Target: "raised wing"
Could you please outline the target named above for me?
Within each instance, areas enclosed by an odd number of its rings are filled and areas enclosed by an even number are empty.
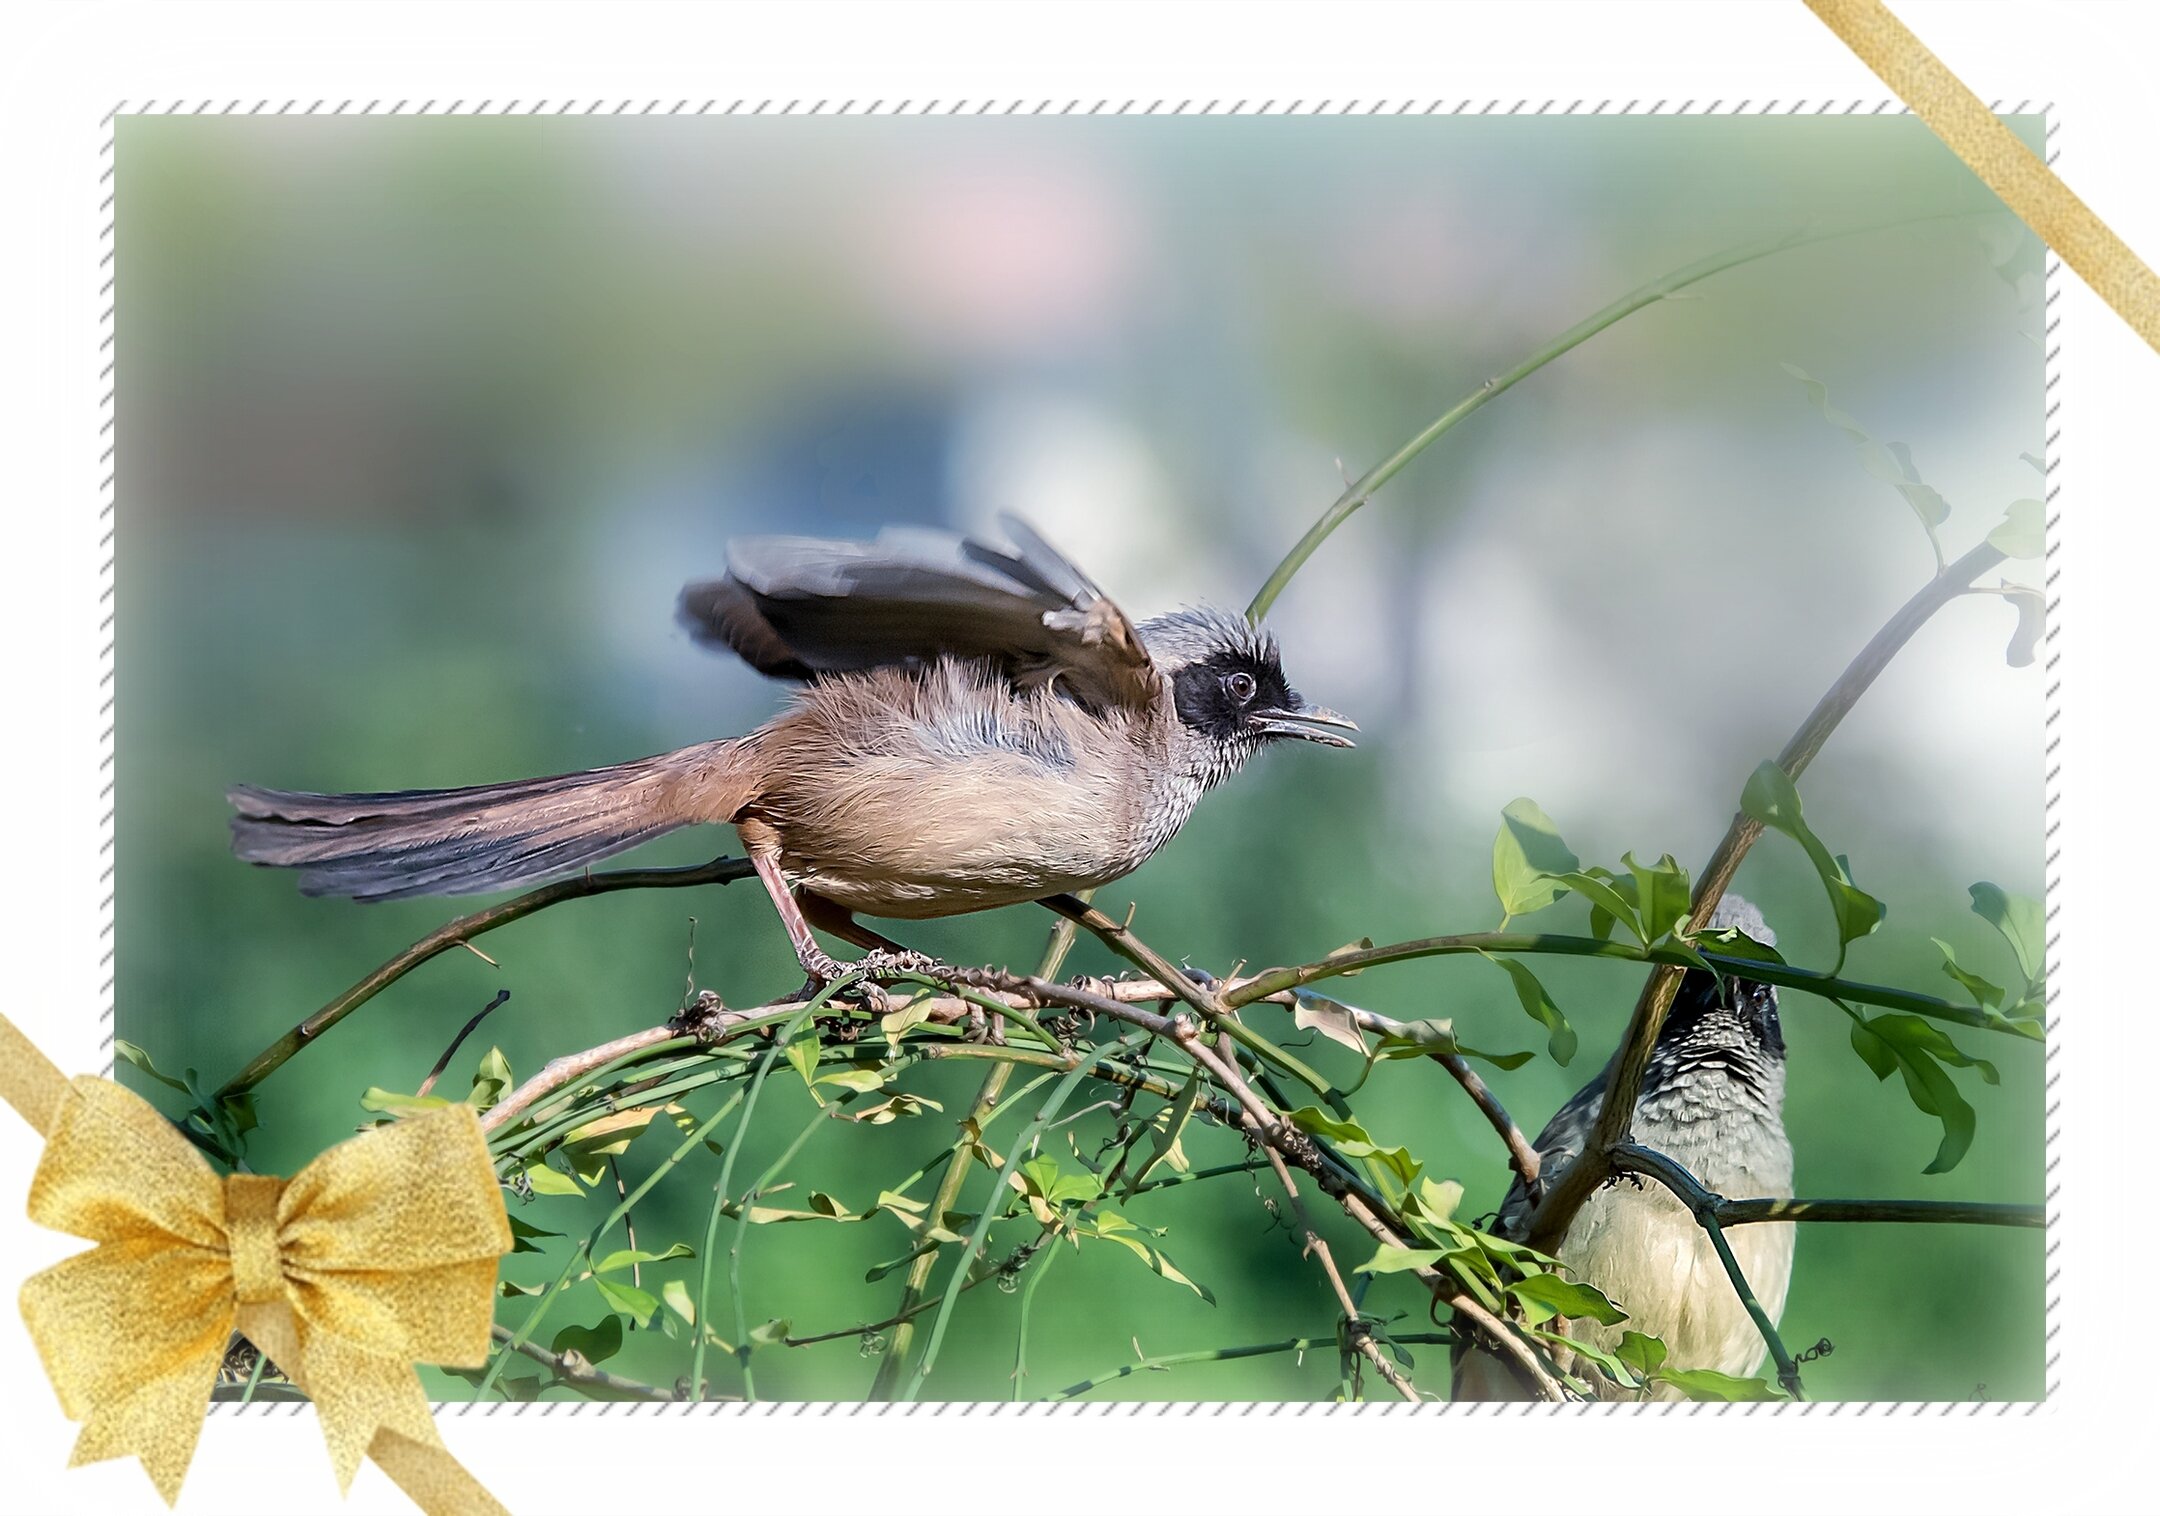
[[[1009,549],[929,527],[889,528],[869,543],[794,537],[743,538],[729,544],[727,576],[685,587],[677,615],[700,644],[733,651],[768,676],[796,679],[949,656],[992,660],[1021,688],[1054,682],[1091,707],[1144,707],[1156,697],[1160,681],[1129,621],[1086,575],[1021,521],[1006,515],[1000,523],[1014,546]]]

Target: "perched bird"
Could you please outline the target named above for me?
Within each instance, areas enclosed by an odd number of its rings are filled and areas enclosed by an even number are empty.
[[[1787,1198],[1792,1194],[1793,1154],[1784,1126],[1785,1054],[1774,987],[1727,976],[1722,990],[1711,974],[1691,969],[1684,978],[1648,1062],[1632,1124],[1633,1141],[1677,1160],[1711,1191],[1733,1198]],[[1761,1361],[1766,1348],[1707,1235],[1677,1198],[1655,1180],[1621,1177],[1594,1192],[1574,1217],[1556,1255],[1573,1276],[1598,1288],[1630,1316],[1620,1327],[1574,1320],[1570,1335],[1609,1350],[1630,1329],[1663,1339],[1668,1366],[1749,1375]],[[1773,1323],[1781,1314],[1791,1275],[1796,1229],[1791,1222],[1765,1222],[1730,1228],[1727,1239],[1752,1289]],[[1593,1135],[1613,1067],[1609,1066],[1558,1110],[1536,1140],[1542,1183],[1549,1186],[1577,1158]],[[1458,1358],[1455,1399],[1516,1399],[1528,1396],[1507,1365],[1487,1353],[1472,1350]],[[1728,892],[1712,917],[1713,927],[1735,927],[1767,947],[1776,937],[1755,906]],[[1502,1202],[1495,1231],[1520,1240],[1537,1201],[1518,1178]],[[1658,1398],[1678,1398],[1667,1386]]]
[[[733,823],[812,980],[828,984],[843,968],[816,943],[813,925],[876,953],[905,951],[853,917],[935,918],[1102,885],[1130,873],[1175,834],[1205,793],[1278,738],[1349,748],[1347,717],[1304,702],[1286,681],[1274,639],[1235,615],[1183,608],[1135,627],[1085,574],[1015,518],[1002,519],[1011,549],[924,527],[888,529],[870,543],[762,536],[729,544],[726,577],[686,587],[678,614],[698,642],[734,652],[762,673],[804,685],[786,711],[753,732],[586,772],[466,788],[332,795],[233,787],[233,851],[250,862],[298,869],[303,893],[373,900],[497,890],[574,872],[653,837],[700,823]]]

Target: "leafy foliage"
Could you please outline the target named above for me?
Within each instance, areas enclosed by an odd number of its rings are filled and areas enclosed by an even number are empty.
[[[1891,485],[1906,502],[1922,526],[1939,565],[1944,559],[1937,529],[1947,520],[1951,508],[1941,495],[1922,480],[1914,465],[1910,451],[1903,443],[1878,441],[1850,415],[1830,405],[1828,386],[1793,364],[1779,365],[1803,386],[1809,401],[1828,424],[1849,435],[1862,464],[1869,474]]]
[[[1789,776],[1774,762],[1766,760],[1753,772],[1740,798],[1744,814],[1800,843],[1813,865],[1828,897],[1840,942],[1839,967],[1849,943],[1873,933],[1882,923],[1886,911],[1882,903],[1856,886],[1852,880],[1849,861],[1844,855],[1833,855],[1806,823],[1798,793]]]

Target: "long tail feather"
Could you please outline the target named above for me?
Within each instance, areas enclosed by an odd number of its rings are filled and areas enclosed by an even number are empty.
[[[314,794],[236,785],[226,796],[237,812],[231,823],[234,853],[246,862],[297,869],[302,893],[379,900],[492,891],[565,875],[653,838],[702,820],[726,820],[738,803],[711,781],[730,772],[729,743],[713,743],[648,759],[572,774],[473,787],[366,794]],[[693,783],[698,804],[686,803]]]

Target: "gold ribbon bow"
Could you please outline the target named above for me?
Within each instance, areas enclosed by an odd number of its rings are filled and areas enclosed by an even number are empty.
[[[364,1456],[372,1456],[425,1512],[499,1512],[503,1510],[442,1446],[414,1362],[477,1368],[488,1358],[497,1257],[512,1245],[500,1193],[474,1113],[460,1105],[433,1110],[359,1136],[327,1151],[289,1180],[245,1173],[222,1177],[148,1102],[106,1079],[63,1076],[0,1016],[0,1094],[48,1135],[28,1209],[33,1221],[98,1244],[27,1281],[20,1296],[23,1315],[68,1417],[84,1422],[73,1464],[135,1454],[170,1504],[190,1463],[229,1333],[236,1327],[315,1400],[341,1491]]]

